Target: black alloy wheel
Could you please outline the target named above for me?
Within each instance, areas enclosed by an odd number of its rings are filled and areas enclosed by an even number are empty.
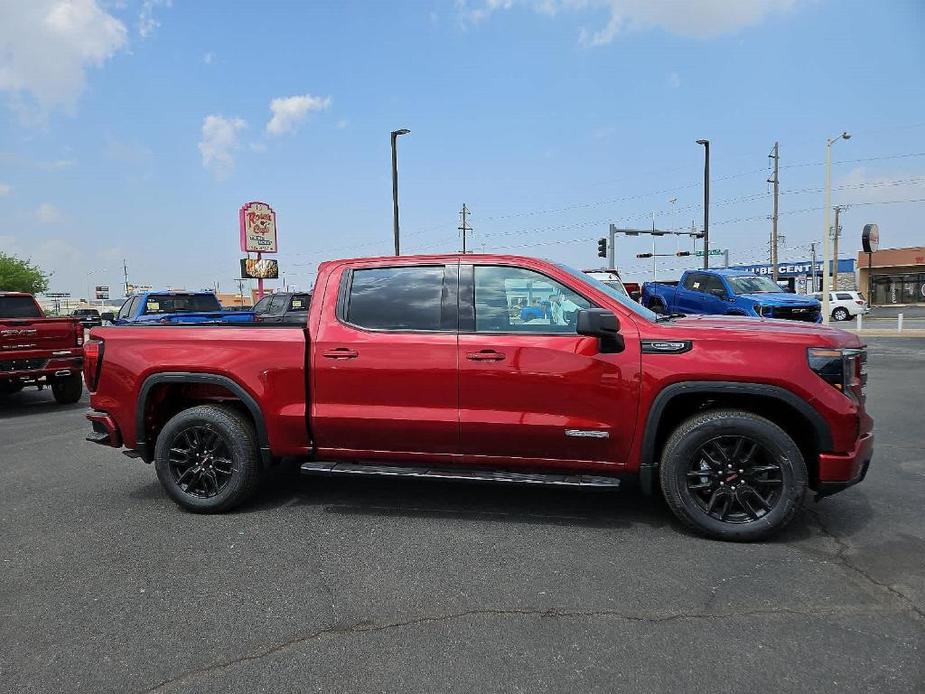
[[[659,466],[659,478],[666,503],[681,522],[702,535],[719,540],[754,541],[769,537],[787,525],[804,505],[808,484],[808,472],[802,452],[788,433],[775,423],[755,413],[736,409],[708,409],[692,416],[677,427],[665,443]]]
[[[205,499],[217,496],[226,488],[234,474],[234,467],[228,447],[218,432],[207,425],[195,425],[179,432],[175,437],[168,454],[169,469],[177,486],[185,493],[198,498]]]
[[[728,523],[751,523],[770,513],[780,500],[783,483],[783,473],[781,467],[761,444],[746,436],[730,435],[716,437],[702,444],[691,460],[691,468],[687,473],[687,490],[705,513],[716,520]]]
[[[262,470],[254,424],[247,414],[229,405],[196,405],[179,412],[171,418],[157,436],[155,447],[154,464],[158,478],[167,494],[184,509],[199,513],[213,513],[224,512],[246,501],[258,488]]]

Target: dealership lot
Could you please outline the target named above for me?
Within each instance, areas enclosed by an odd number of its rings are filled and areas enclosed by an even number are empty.
[[[682,531],[666,508],[628,488],[617,493],[509,488],[417,482],[304,479],[284,470],[273,476],[256,502],[225,516],[197,516],[181,511],[162,494],[151,467],[83,441],[86,403],[57,407],[48,391],[21,393],[0,406],[0,691],[103,691],[616,691],[921,691],[925,683],[925,428],[925,339],[871,339],[869,408],[877,422],[876,456],[864,484],[806,509],[777,541],[741,546],[703,540]]]

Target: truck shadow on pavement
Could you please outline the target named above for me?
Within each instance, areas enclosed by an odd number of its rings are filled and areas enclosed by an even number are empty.
[[[660,498],[647,497],[631,482],[624,483],[619,490],[528,487],[514,485],[403,479],[349,479],[307,478],[290,469],[283,468],[272,471],[253,500],[239,509],[239,513],[257,513],[286,506],[320,507],[324,513],[363,516],[425,518],[509,522],[521,524],[570,525],[587,527],[622,528],[640,524],[652,527],[671,526],[682,529]]]
[[[88,403],[85,397],[73,404],[62,405],[56,402],[50,389],[39,391],[30,388],[30,391],[24,391],[10,395],[0,395],[0,420],[29,416],[39,416],[52,413],[87,409]]]

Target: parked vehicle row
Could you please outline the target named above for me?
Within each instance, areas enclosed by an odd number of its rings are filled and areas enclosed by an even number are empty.
[[[222,512],[249,498],[266,467],[284,459],[297,459],[306,475],[366,475],[616,488],[625,477],[634,477],[648,494],[661,492],[678,519],[701,534],[720,539],[753,540],[774,534],[796,515],[808,489],[823,497],[863,480],[873,453],[872,421],[865,409],[865,351],[857,336],[834,328],[783,321],[757,321],[743,316],[659,315],[598,280],[562,265],[532,258],[492,255],[446,255],[339,260],[320,264],[305,323],[204,326],[161,323],[92,329],[85,351],[84,374],[91,393],[91,439],[152,463],[163,488],[180,505],[196,512]],[[754,303],[768,298],[748,287]]]

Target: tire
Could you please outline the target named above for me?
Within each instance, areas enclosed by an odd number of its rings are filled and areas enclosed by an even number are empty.
[[[806,466],[800,450],[786,432],[769,420],[743,410],[722,409],[703,412],[688,419],[673,432],[665,446],[660,467],[660,481],[667,504],[682,523],[699,534],[715,539],[731,541],[752,541],[764,539],[779,531],[789,523],[805,502],[808,479]]]
[[[202,405],[183,410],[169,420],[158,436],[155,447],[155,469],[162,487],[175,502],[187,510],[199,513],[220,513],[238,506],[252,496],[259,484],[261,467],[254,427],[249,420],[232,408],[214,405]]]
[[[843,307],[839,307],[834,309],[832,313],[832,318],[836,321],[845,321],[850,319],[850,315],[848,311]]]
[[[83,384],[80,372],[61,378],[55,379],[51,386],[53,395],[57,403],[62,404],[72,404],[79,401],[83,393]]]

